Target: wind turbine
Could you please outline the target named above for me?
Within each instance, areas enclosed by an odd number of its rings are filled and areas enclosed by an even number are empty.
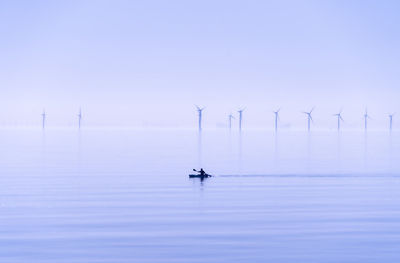
[[[198,113],[198,122],[199,130],[201,133],[202,129],[202,110],[203,112],[204,108],[205,107],[201,108],[200,107],[196,105],[196,106]]]
[[[44,109],[42,115],[41,113],[42,119],[42,129],[46,128],[45,127],[46,115],[46,113]]]
[[[242,129],[242,114],[245,109],[240,109],[239,111],[238,109],[239,117],[239,131],[243,130]]]
[[[233,115],[232,114],[232,113],[228,116],[229,120],[229,127],[230,131],[232,127],[232,119],[235,119]]]
[[[279,116],[280,109],[276,110],[278,111],[273,111],[273,112],[275,115],[275,132],[277,132],[278,128],[278,120],[280,119]]]
[[[308,125],[308,132],[310,132],[311,125],[311,121],[312,123],[313,121],[312,115],[311,115],[314,110],[314,106],[310,111],[311,112],[302,112],[307,115]]]
[[[337,114],[332,115],[337,117],[338,124],[337,122],[337,127],[338,131],[340,131],[340,127],[341,121],[344,121],[341,114],[342,114],[342,110]]]
[[[392,131],[393,123],[393,117],[395,114],[394,112],[393,114],[389,114],[390,124],[390,131]]]
[[[368,110],[366,109],[364,116],[365,131],[367,131],[368,125],[368,119],[371,119],[369,115],[368,114]]]
[[[78,117],[78,124],[80,130],[81,127],[82,113],[81,108],[79,110],[79,114],[77,115]]]

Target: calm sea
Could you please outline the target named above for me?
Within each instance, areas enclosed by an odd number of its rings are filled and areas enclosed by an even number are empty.
[[[361,262],[388,263],[400,261],[400,134],[384,132],[342,132],[317,132],[309,134],[300,132],[282,132],[277,135],[264,131],[246,131],[241,134],[222,131],[204,131],[200,137],[195,131],[106,129],[71,130],[51,129],[44,131],[31,129],[2,129],[0,133],[0,262],[8,263],[45,262],[85,263],[98,262],[155,262],[216,262],[297,262]],[[187,178],[192,169],[201,167],[215,176],[204,181]]]

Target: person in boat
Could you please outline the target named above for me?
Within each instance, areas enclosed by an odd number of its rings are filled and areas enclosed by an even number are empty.
[[[203,169],[202,167],[200,170],[199,170],[194,169],[192,170],[196,172],[200,174],[198,176],[196,175],[188,175],[191,177],[198,177],[203,179],[206,178],[211,177],[211,175],[207,174]]]
[[[203,178],[208,176],[207,175],[203,169],[202,167],[199,172],[201,177]]]

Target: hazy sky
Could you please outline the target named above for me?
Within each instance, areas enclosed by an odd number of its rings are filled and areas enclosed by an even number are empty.
[[[49,125],[73,125],[76,121],[76,115],[81,105],[86,125],[165,125],[196,126],[195,104],[207,106],[204,115],[205,127],[215,127],[218,123],[226,125],[227,115],[241,107],[246,107],[245,124],[249,126],[273,126],[273,108],[282,107],[282,124],[305,127],[305,117],[299,113],[316,105],[315,117],[316,125],[331,128],[335,127],[335,119],[331,116],[341,108],[348,127],[362,125],[362,114],[367,105],[373,119],[370,125],[378,127],[387,124],[387,113],[400,110],[400,50],[400,1],[231,1],[118,1],[85,0],[73,1],[0,1],[0,50],[1,124],[35,125],[40,123],[40,114],[44,107],[48,113]]]

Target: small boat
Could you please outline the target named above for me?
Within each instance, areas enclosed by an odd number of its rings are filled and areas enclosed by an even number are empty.
[[[189,178],[201,178],[203,177],[199,174],[189,174]],[[212,176],[212,175],[206,174],[203,178],[213,177]]]

